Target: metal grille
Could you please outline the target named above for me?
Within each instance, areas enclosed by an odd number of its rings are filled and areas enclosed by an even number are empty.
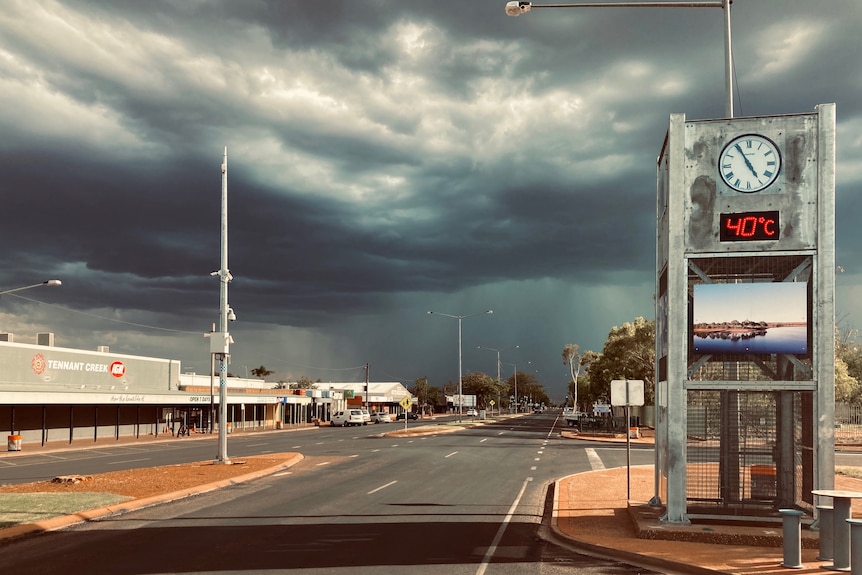
[[[735,512],[749,508],[775,507],[778,502],[790,498],[795,505],[802,499],[802,461],[800,403],[802,392],[762,392],[710,391],[696,390],[688,392],[687,487],[686,495],[691,513],[720,512],[720,508],[731,509]],[[782,456],[777,448],[780,425],[779,418],[787,418],[783,426],[793,434],[793,449],[786,457],[792,461],[782,462]],[[789,412],[782,415],[777,400],[779,393],[792,394]]]

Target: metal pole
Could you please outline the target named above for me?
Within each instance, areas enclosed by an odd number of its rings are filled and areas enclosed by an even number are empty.
[[[515,408],[515,414],[520,412],[518,400],[517,381],[517,368],[516,364],[513,364],[514,370],[514,386]]]
[[[726,114],[728,118],[734,118],[733,103],[733,74],[730,11],[733,0],[719,0],[707,1],[678,2],[668,1],[619,2],[587,3],[589,2],[558,4],[533,4],[529,2],[508,2],[506,6],[506,13],[511,16],[517,16],[533,9],[544,8],[721,8],[724,12],[725,79],[726,103]]]
[[[726,110],[726,114],[728,118],[734,118],[733,93],[733,70],[732,51],[731,28],[731,8],[732,0],[723,0],[724,22],[725,71]]]
[[[459,424],[462,420],[463,414],[463,392],[462,383],[463,379],[462,370],[462,317],[458,316],[458,334],[459,356]]]
[[[230,464],[230,460],[227,453],[227,366],[229,355],[228,315],[229,311],[228,300],[228,284],[230,277],[228,270],[228,228],[227,195],[227,148],[225,145],[222,168],[221,244],[221,266],[218,273],[220,280],[220,310],[219,329],[222,338],[220,342],[223,352],[217,354],[219,359],[219,430],[217,463]]]

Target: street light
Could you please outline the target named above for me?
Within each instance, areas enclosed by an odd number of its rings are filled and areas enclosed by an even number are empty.
[[[497,355],[497,375],[498,397],[498,414],[499,416],[500,404],[500,390],[499,390],[501,379],[501,370],[500,355],[501,351],[505,351],[511,349],[518,349],[519,345],[499,349],[480,346],[477,346],[478,349],[484,349],[488,350],[495,351]]]
[[[506,14],[510,16],[518,16],[527,12],[534,8],[593,8],[626,7],[683,8],[722,8],[724,13],[724,30],[726,113],[728,118],[734,118],[733,103],[733,74],[730,9],[732,0],[714,0],[708,1],[676,2],[672,1],[610,2],[605,3],[587,2],[562,4],[534,4],[528,1],[508,1],[505,7]]]
[[[459,357],[459,377],[458,381],[459,389],[459,422],[462,422],[463,412],[462,376],[462,319],[485,314],[492,314],[494,311],[489,309],[484,311],[466,315],[453,315],[431,311],[427,311],[428,314],[435,314],[459,320],[458,321],[458,335]]]
[[[55,286],[59,286],[62,284],[61,280],[55,279],[51,279],[43,282],[31,285],[5,290],[0,291],[0,295],[4,295],[29,289],[44,286],[52,287]]]
[[[502,365],[511,365],[514,369],[514,391],[515,405],[516,413],[520,413],[520,408],[518,402],[517,379],[517,365],[513,363],[505,363]],[[527,361],[526,364],[531,364],[531,361]]]

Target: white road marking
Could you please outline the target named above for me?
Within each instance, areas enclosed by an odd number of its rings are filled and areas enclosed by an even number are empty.
[[[535,471],[537,468],[537,466],[531,466],[530,470],[533,471]]]
[[[250,444],[249,444],[245,447],[254,447],[263,446],[268,444],[269,443],[265,442],[264,443]]]
[[[509,509],[491,544],[476,572],[476,575],[484,575],[485,572],[494,554],[507,526],[510,522],[525,491],[528,483],[532,481],[532,477],[528,477],[524,482],[521,489]]]
[[[367,495],[370,495],[397,483],[397,480],[394,480],[373,490],[368,492]]]
[[[316,466],[320,466],[327,465],[331,463],[330,461],[327,461],[323,462],[316,464]]]
[[[288,475],[292,473],[291,471],[284,471],[286,472],[282,472],[274,474],[275,477],[278,477]]]
[[[134,462],[147,461],[151,459],[152,458],[138,458],[140,459],[127,460],[123,461],[111,462],[106,462],[107,465],[115,465]]]
[[[480,440],[480,443],[487,441],[488,438],[484,438]]]
[[[458,451],[455,451],[445,456],[444,458],[448,458],[458,453]]]
[[[351,458],[355,458],[359,456],[359,454],[356,454],[348,456]]]
[[[585,451],[589,462],[593,471],[604,470],[605,467],[601,459],[594,448],[586,448]]]

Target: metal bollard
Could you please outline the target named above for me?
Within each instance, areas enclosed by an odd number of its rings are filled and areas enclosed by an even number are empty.
[[[851,532],[851,548],[850,569],[851,575],[862,575],[862,519],[846,519],[850,526]]]
[[[833,559],[833,507],[827,505],[817,506],[818,516],[817,522],[819,533],[819,554],[816,560],[824,561]]]
[[[782,515],[783,523],[783,560],[782,567],[798,569],[804,567],[801,561],[802,552],[801,535],[801,518],[805,513],[795,509],[779,509],[779,513]]]

